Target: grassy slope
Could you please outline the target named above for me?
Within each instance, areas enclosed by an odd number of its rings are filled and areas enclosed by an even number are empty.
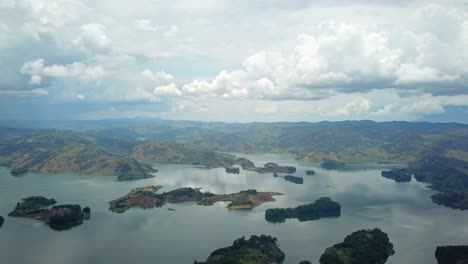
[[[144,160],[148,160],[156,162],[163,162],[183,164],[203,165],[211,168],[218,167],[229,167],[233,165],[235,161],[235,156],[227,154],[219,153],[199,147],[192,146],[192,145],[170,142],[147,141],[132,148],[131,154],[138,159]]]
[[[147,173],[153,171],[149,165],[142,164],[132,158],[116,155],[112,155],[96,145],[93,137],[79,133],[66,131],[52,130],[44,130],[34,134],[25,136],[0,145],[0,164],[12,167],[22,167],[34,170],[49,172],[68,172],[99,175],[118,175],[120,180],[128,180],[152,177]]]

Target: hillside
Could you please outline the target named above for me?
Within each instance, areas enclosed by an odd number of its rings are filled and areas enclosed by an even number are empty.
[[[140,160],[146,160],[154,162],[174,163],[178,164],[201,165],[211,168],[222,167],[231,167],[235,162],[236,157],[232,155],[220,153],[199,147],[191,146],[193,145],[170,142],[147,141],[140,144],[131,149],[131,155]]]
[[[0,164],[6,166],[13,168],[20,168],[54,173],[65,172],[99,175],[117,175],[119,180],[131,180],[152,177],[149,173],[154,171],[149,165],[143,164],[132,158],[124,156],[111,154],[95,144],[95,138],[79,133],[67,131],[51,130],[42,130],[30,135],[22,136],[7,142],[0,143]]]
[[[184,143],[217,151],[247,153],[283,153],[288,152],[296,155],[298,160],[318,162],[327,159],[350,161],[408,162],[413,161],[429,153],[434,152],[459,159],[468,160],[468,125],[453,123],[393,122],[354,121],[309,123],[305,122],[293,123],[248,123],[244,124],[234,123],[219,123],[184,121],[164,121],[159,122],[95,127],[92,131],[95,135],[112,135],[117,137],[134,138],[143,138],[147,140],[170,141]]]

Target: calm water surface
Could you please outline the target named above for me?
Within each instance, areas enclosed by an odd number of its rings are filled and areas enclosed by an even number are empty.
[[[271,161],[284,165],[295,165],[298,169],[295,175],[304,177],[304,185],[298,185],[264,174],[243,171],[238,175],[225,173],[223,169],[208,170],[191,166],[159,164],[155,166],[159,171],[156,178],[129,182],[117,182],[114,177],[84,176],[64,174],[31,173],[24,177],[11,177],[7,168],[0,167],[0,214],[7,220],[0,230],[0,263],[45,263],[49,264],[102,263],[139,263],[164,264],[193,263],[194,259],[205,260],[212,250],[231,245],[234,240],[244,235],[267,234],[277,237],[281,248],[285,252],[287,264],[297,263],[305,258],[317,264],[320,256],[327,247],[342,241],[346,235],[359,229],[379,227],[387,233],[395,246],[396,254],[387,261],[391,264],[435,264],[434,252],[437,245],[468,244],[468,211],[455,210],[433,204],[429,198],[434,192],[420,183],[396,183],[380,176],[381,168],[369,166],[354,166],[350,171],[331,171],[320,169],[315,165],[297,164],[292,157],[284,155],[247,156],[259,165]],[[199,206],[193,203],[170,204],[161,208],[147,209],[132,209],[121,215],[108,211],[108,201],[123,196],[133,188],[147,185],[162,185],[164,191],[190,186],[216,193],[229,193],[252,188],[262,191],[278,191],[286,195],[276,197],[278,201],[266,203],[249,211],[228,211],[225,203],[218,203],[212,206]],[[57,199],[58,203],[76,203],[92,208],[92,218],[81,226],[62,232],[56,232],[36,220],[6,217],[20,199],[32,195],[41,195]],[[323,196],[328,196],[342,204],[342,217],[305,222],[290,220],[280,224],[267,223],[264,219],[264,212],[267,208],[295,206],[312,202]],[[313,176],[305,176],[306,169],[313,169],[318,173]],[[167,210],[168,206],[177,210]]]

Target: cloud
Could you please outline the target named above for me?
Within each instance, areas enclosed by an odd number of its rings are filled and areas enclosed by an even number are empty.
[[[73,41],[74,44],[79,46],[83,49],[95,49],[99,50],[106,49],[110,45],[111,41],[105,32],[105,26],[95,23],[85,24],[81,26],[81,32],[80,36]]]
[[[33,89],[28,91],[26,90],[0,90],[0,95],[8,95],[23,96],[21,97],[28,96],[47,96],[48,94],[49,93],[45,90],[41,88],[36,88],[38,89]]]
[[[27,62],[22,66],[20,70],[22,74],[26,74],[31,76],[30,83],[33,84],[40,84],[42,79],[41,76],[61,78],[73,77],[85,80],[95,80],[100,78],[105,75],[105,69],[100,65],[89,66],[81,62],[75,62],[71,64],[67,64],[63,65],[56,64],[48,66],[45,63],[44,59],[38,59],[36,60]]]
[[[22,96],[22,100],[87,103],[109,102],[118,108],[122,103],[184,105],[192,111],[177,111],[192,119],[212,115],[221,118],[236,109],[237,114],[231,118],[246,119],[252,117],[308,120],[316,116],[333,119],[362,117],[384,119],[391,117],[405,119],[420,117],[426,113],[438,113],[453,105],[467,105],[456,98],[464,98],[468,93],[468,50],[468,9],[463,3],[454,1],[429,4],[423,1],[392,1],[378,2],[360,1],[348,2],[306,1],[293,2],[274,1],[266,7],[262,1],[210,1],[194,4],[183,1],[144,1],[137,5],[130,2],[62,0],[9,0],[0,2],[0,71],[3,75],[0,84],[1,95]]]
[[[171,83],[171,84],[164,86],[159,86],[155,88],[153,94],[157,97],[163,97],[167,96],[168,97],[177,96],[181,96],[181,92],[180,91],[176,86],[175,84]]]
[[[150,31],[155,32],[159,30],[159,28],[153,25],[152,26],[152,21],[148,19],[141,19],[136,21],[136,28],[143,31]]]
[[[297,43],[292,52],[286,56],[276,53],[261,51],[245,59],[242,69],[230,71],[222,71],[212,80],[196,80],[184,86],[183,91],[190,95],[213,95],[227,97],[280,100],[321,98],[322,90],[349,93],[391,88],[405,90],[411,89],[436,95],[455,95],[468,93],[468,73],[465,66],[466,60],[463,54],[468,43],[465,35],[468,31],[459,31],[453,32],[456,36],[446,36],[445,32],[409,32],[407,39],[411,43],[404,46],[393,43],[394,36],[389,32],[369,28],[363,25],[331,22],[318,24],[315,34],[302,34],[297,39]],[[468,28],[468,18],[465,14],[464,20],[456,20],[460,29]],[[458,43],[446,43],[443,39],[455,39]],[[416,50],[406,50],[409,46],[416,47]],[[462,49],[453,49],[458,46]]]
[[[149,80],[158,84],[166,84],[174,80],[175,78],[171,74],[167,73],[164,71],[159,71],[155,73],[148,69],[144,69],[141,73],[142,76]]]
[[[76,19],[81,11],[85,8],[81,1],[75,0],[18,0],[18,5],[28,10],[32,18],[38,21],[42,24],[47,25],[51,25],[55,27],[62,27],[66,24]]]

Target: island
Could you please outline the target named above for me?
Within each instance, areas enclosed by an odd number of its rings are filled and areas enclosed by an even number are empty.
[[[253,171],[260,173],[294,173],[296,172],[296,168],[292,166],[281,166],[276,163],[270,162],[266,163],[263,167],[256,167],[253,162],[247,159],[243,158],[237,158],[236,163],[240,165],[244,170]]]
[[[384,264],[390,256],[395,254],[392,243],[390,242],[387,234],[379,229],[377,228],[370,230],[359,230],[346,237],[343,242],[328,248],[325,251],[321,256],[319,262],[322,264]]]
[[[412,177],[411,173],[409,173],[407,169],[393,169],[395,170],[383,171],[381,172],[381,176],[385,178],[394,180],[394,181],[399,183],[406,182],[410,182]]]
[[[313,170],[307,170],[306,173],[306,175],[311,176],[316,174],[317,173]]]
[[[18,167],[16,168],[12,168],[12,170],[10,172],[11,175],[14,176],[22,176],[27,174],[29,170],[27,168],[23,167]]]
[[[52,229],[57,231],[66,230],[82,224],[84,220],[90,219],[91,212],[89,207],[84,207],[82,210],[80,205],[72,204],[59,205],[48,208],[57,203],[55,199],[49,199],[42,196],[32,196],[22,199],[22,202],[18,202],[14,210],[8,215],[14,217],[20,217],[29,218],[44,222],[46,224]]]
[[[227,173],[234,174],[238,174],[240,173],[240,169],[236,167],[232,167],[234,168],[225,168],[225,172]]]
[[[304,181],[302,177],[299,177],[291,175],[286,175],[285,174],[284,179],[287,181],[298,184],[303,184]]]
[[[265,212],[265,219],[269,222],[283,222],[287,219],[297,218],[300,221],[307,221],[316,220],[321,218],[332,217],[339,217],[341,213],[341,206],[339,203],[332,200],[328,197],[323,197],[318,199],[313,203],[305,205],[301,205],[294,208],[279,208],[267,209]]]
[[[465,246],[438,246],[436,249],[435,254],[438,264],[464,264],[468,263],[468,245],[463,245]]]
[[[0,229],[2,227],[5,221],[4,217],[2,216],[0,216]]]
[[[228,247],[218,249],[211,253],[207,260],[203,262],[199,262],[195,261],[194,264],[268,264],[282,264],[285,258],[285,254],[280,249],[277,243],[277,239],[274,237],[263,235],[258,236],[253,235],[247,241],[244,236],[234,241],[233,245]]]
[[[335,160],[325,160],[324,162],[320,164],[321,167],[327,169],[344,169],[345,167],[345,163]]]
[[[189,187],[181,188],[160,194],[156,193],[163,187],[159,186],[147,186],[134,189],[126,195],[118,199],[109,202],[110,207],[109,210],[119,213],[122,213],[133,207],[147,208],[160,207],[167,203],[175,203],[188,201],[192,201],[199,205],[212,205],[216,202],[230,202],[227,207],[229,210],[251,209],[266,202],[275,201],[274,196],[283,194],[275,192],[258,192],[255,190],[247,190],[236,193],[228,194],[215,194],[207,192],[201,192],[199,188],[193,188]]]

